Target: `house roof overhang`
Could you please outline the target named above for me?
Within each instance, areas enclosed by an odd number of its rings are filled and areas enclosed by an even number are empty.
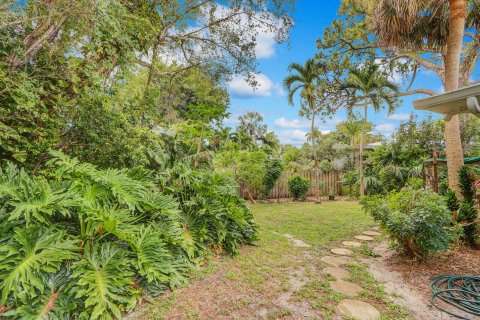
[[[448,117],[456,114],[465,113],[472,113],[479,117],[480,117],[480,84],[476,84],[446,93],[414,101],[413,105],[416,110],[425,110],[446,115]]]

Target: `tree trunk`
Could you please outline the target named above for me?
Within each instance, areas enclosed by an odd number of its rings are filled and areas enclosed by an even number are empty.
[[[447,92],[458,89],[459,81],[459,69],[460,57],[462,49],[465,23],[467,6],[466,0],[449,0],[450,9],[449,34],[447,41],[447,52],[445,60],[445,92]],[[460,123],[458,115],[454,115],[450,119],[446,119],[445,126],[445,137],[448,173],[449,187],[455,191],[457,196],[461,196],[458,179],[458,169],[464,164],[462,146],[460,132]]]
[[[246,188],[248,189],[246,189],[247,195],[251,203],[254,204],[256,203],[254,199],[250,190],[251,189]]]
[[[314,132],[315,128],[315,115],[312,107],[311,134],[312,132],[312,149],[314,161],[315,185],[315,194],[316,200],[319,200],[320,196],[319,195],[319,183],[318,168],[318,164],[317,153],[315,147],[315,136]]]
[[[367,102],[364,108],[364,117],[362,126],[362,130],[360,139],[359,154],[359,172],[360,196],[364,196],[365,195],[364,182],[364,165],[363,156],[364,138],[367,120],[367,116],[368,104]]]

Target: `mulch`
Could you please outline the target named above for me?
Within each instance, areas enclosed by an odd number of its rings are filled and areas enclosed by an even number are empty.
[[[480,276],[480,247],[474,248],[464,245],[459,245],[454,250],[437,255],[426,262],[420,262],[412,260],[406,256],[398,255],[393,255],[386,260],[388,267],[392,270],[401,273],[404,281],[415,287],[426,297],[431,297],[430,284],[433,279],[440,275],[459,275]]]

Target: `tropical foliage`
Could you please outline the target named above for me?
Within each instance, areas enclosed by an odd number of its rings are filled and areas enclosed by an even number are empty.
[[[157,184],[154,173],[141,169],[120,170],[116,169],[101,170],[90,164],[80,162],[61,153],[52,151],[48,166],[51,171],[51,178],[28,174],[9,162],[2,169],[0,177],[0,211],[2,215],[0,250],[5,258],[0,262],[1,300],[4,318],[28,319],[49,318],[119,319],[122,313],[131,310],[141,299],[157,295],[168,287],[174,288],[186,281],[190,267],[210,248],[232,254],[237,253],[239,245],[256,240],[256,229],[251,213],[237,194],[237,185],[228,176],[192,171],[183,165],[173,170],[169,179]]]
[[[454,223],[453,216],[447,207],[442,197],[435,193],[425,190],[416,190],[412,188],[406,188],[399,192],[391,192],[386,199],[382,196],[369,196],[362,199],[362,204],[365,211],[371,214],[374,218],[389,235],[392,240],[406,253],[410,256],[420,259],[426,259],[431,254],[440,251],[447,250],[452,242],[458,239],[459,232]]]
[[[287,182],[288,190],[291,195],[292,195],[294,201],[295,200],[305,200],[308,191],[310,186],[310,180],[301,176],[297,174],[290,176]]]
[[[474,186],[476,178],[472,170],[467,166],[462,166],[458,173],[460,185],[461,192],[463,199],[459,207],[458,217],[458,221],[463,225],[464,231],[464,237],[467,242],[471,243],[475,243],[477,236],[477,222],[478,212],[474,200],[475,193],[476,191]]]

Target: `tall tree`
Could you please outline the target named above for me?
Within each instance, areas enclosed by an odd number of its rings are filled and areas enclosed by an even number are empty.
[[[435,49],[443,55],[443,65],[440,76],[446,92],[458,89],[460,85],[468,84],[469,79],[464,77],[472,71],[480,51],[480,37],[478,33],[480,6],[479,1],[469,1],[470,7],[469,13],[478,16],[469,18],[468,25],[474,24],[477,30],[473,31],[473,36],[476,40],[472,41],[465,51],[465,58],[460,66],[464,36],[472,36],[470,32],[464,33],[467,20],[467,0],[445,0],[429,1],[411,0],[407,1],[399,0],[381,0],[377,8],[376,15],[380,19],[375,25],[375,29],[382,43],[391,46],[395,46],[404,50],[413,44],[417,47],[426,45],[421,42],[426,35],[435,37],[425,46]],[[459,194],[458,170],[463,164],[463,155],[460,131],[460,120],[458,115],[447,115],[445,123],[445,138],[448,168],[449,186]],[[461,72],[460,67],[468,69]]]
[[[350,98],[347,107],[351,114],[353,107],[359,107],[363,108],[364,115],[360,140],[359,157],[359,173],[360,193],[361,197],[365,194],[363,156],[364,140],[367,122],[367,111],[371,105],[376,112],[382,108],[382,105],[386,103],[390,113],[393,109],[395,100],[391,98],[398,92],[398,86],[389,81],[383,73],[379,71],[379,65],[374,63],[362,68],[354,69],[350,70],[349,76],[345,82],[339,86],[339,90],[347,91]]]
[[[300,91],[300,101],[302,108],[306,108],[307,114],[311,121],[311,133],[314,134],[315,130],[315,118],[322,108],[318,103],[318,89],[320,77],[321,67],[317,61],[313,59],[307,59],[303,66],[297,63],[293,63],[287,68],[291,74],[284,79],[284,85],[288,91],[288,100],[291,105],[295,105],[293,99],[296,93]],[[318,162],[315,145],[315,139],[311,139],[313,157],[314,161],[315,179],[315,191],[316,199],[320,200],[319,189]]]
[[[72,128],[71,123],[85,106],[81,104],[91,96],[105,95],[98,100],[109,99],[118,108],[134,108],[138,111],[128,116],[128,121],[150,130],[163,119],[159,105],[164,103],[173,108],[178,100],[175,89],[180,89],[187,99],[180,105],[185,111],[190,104],[220,104],[215,99],[187,101],[193,96],[188,91],[209,93],[212,88],[220,95],[222,90],[216,86],[234,73],[245,75],[253,85],[258,40],[265,34],[272,35],[278,41],[284,40],[292,23],[290,16],[293,0],[229,0],[220,2],[213,0],[147,0],[127,1],[119,0],[105,1],[83,0],[74,1],[58,0],[39,1],[27,0],[0,1],[0,120],[0,157],[34,165],[36,161],[44,156],[49,148],[61,148],[68,144],[64,139]],[[131,104],[115,103],[114,98],[120,84],[127,83],[132,74],[138,75],[134,90],[128,92]],[[186,81],[194,85],[177,87],[174,81],[187,70],[196,79],[204,78],[208,81]]]
[[[343,0],[339,13],[341,17],[333,22],[331,26],[327,27],[323,39],[319,39],[319,47],[330,55],[335,57],[337,67],[341,68],[349,64],[344,61],[361,60],[380,60],[386,64],[390,72],[401,73],[409,82],[400,95],[424,94],[434,96],[435,92],[416,83],[415,79],[420,70],[427,70],[437,75],[447,89],[455,88],[455,81],[461,87],[471,84],[471,76],[480,56],[480,4],[478,0],[436,0],[432,1],[412,0]],[[449,146],[453,145],[449,152],[449,179],[452,186],[456,188],[456,174],[457,160],[462,161],[461,156],[462,152],[457,129],[458,118],[453,115],[446,127],[446,134],[449,138]],[[451,80],[456,71],[457,80]],[[462,22],[465,29],[461,28]]]
[[[247,113],[238,117],[239,122],[238,131],[242,131],[248,134],[256,141],[261,141],[264,139],[267,132],[267,125],[263,123],[263,117],[257,112],[248,111]]]
[[[352,163],[355,168],[355,154],[361,138],[363,125],[363,120],[359,119],[352,115],[347,120],[340,123],[336,127],[339,132],[349,140],[349,143],[352,150]],[[373,129],[373,125],[371,123],[367,123],[366,130],[364,131],[369,132]]]

